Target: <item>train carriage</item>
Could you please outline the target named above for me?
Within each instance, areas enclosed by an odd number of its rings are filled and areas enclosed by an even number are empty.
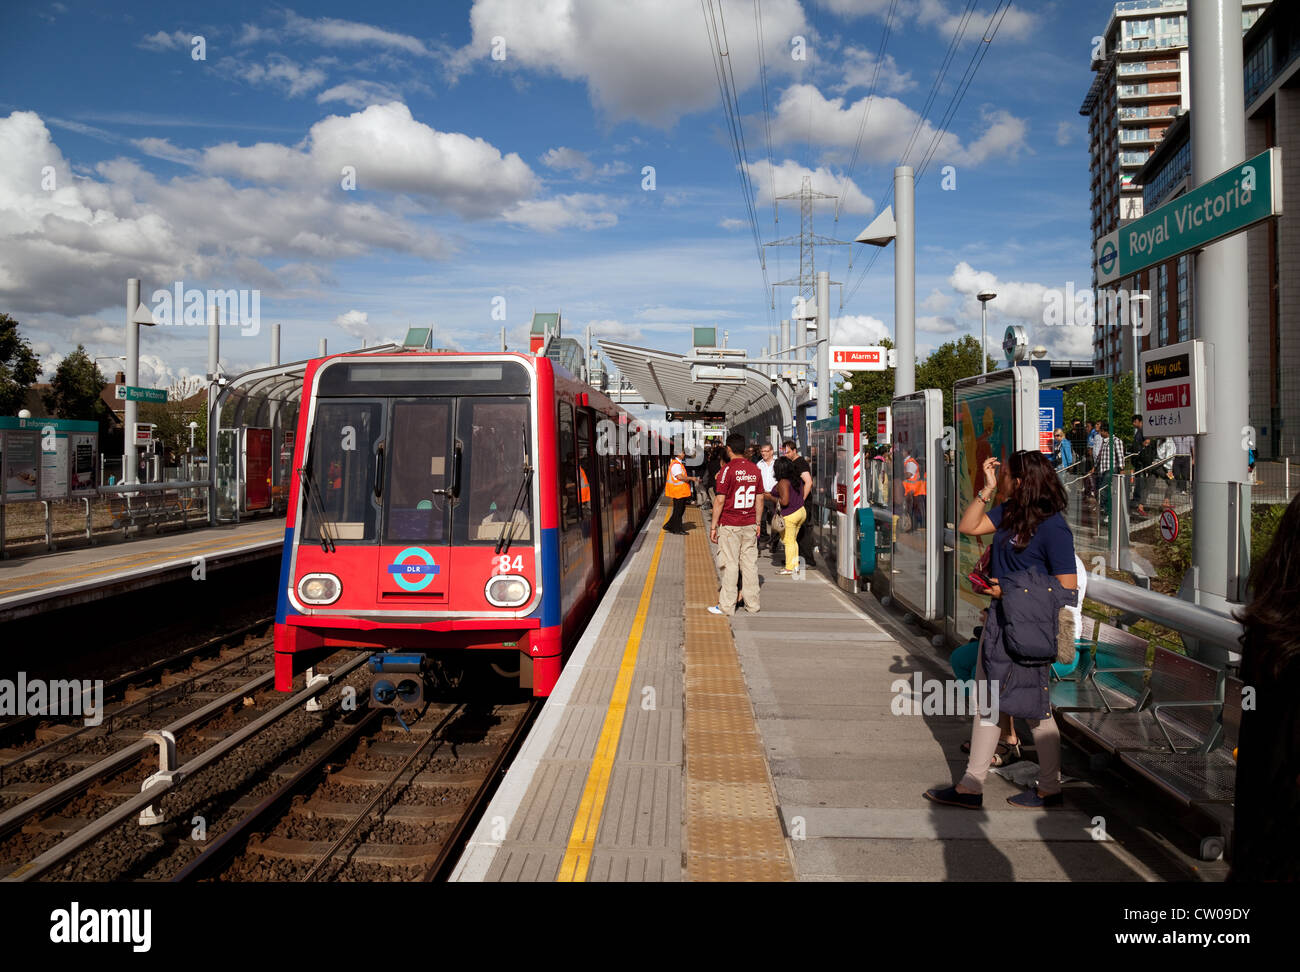
[[[511,353],[403,352],[384,354],[344,354],[311,361],[307,368],[294,460],[298,481],[289,503],[275,631],[276,687],[287,692],[295,675],[339,648],[370,650],[372,671],[436,672],[440,668],[460,669],[471,651],[517,654],[520,684],[548,696],[573,645],[664,484],[667,442],[652,436],[625,447],[629,415],[545,357]]]

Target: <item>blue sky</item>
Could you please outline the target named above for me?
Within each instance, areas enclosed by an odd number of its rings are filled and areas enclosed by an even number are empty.
[[[320,336],[335,350],[401,337],[407,326],[435,324],[441,346],[493,348],[504,323],[511,347],[522,347],[532,310],[560,310],[571,336],[593,323],[596,334],[648,347],[686,350],[693,323],[728,329],[731,344],[759,351],[794,292],[780,287],[770,309],[723,111],[700,0],[449,0],[433,3],[223,5],[54,3],[0,11],[0,310],[17,317],[49,368],[80,341],[96,356],[122,354],[125,278],[141,277],[145,295],[175,286],[258,290],[261,329],[223,329],[223,366],[234,373],[269,361],[269,323],[282,323],[284,360],[314,355]],[[1088,57],[1112,5],[1095,1],[1019,3],[993,22],[996,0],[977,3],[940,86],[930,95],[967,4],[954,0],[901,0],[878,61],[890,0],[760,0],[768,112],[764,111],[754,0],[705,0],[724,19],[761,239],[798,234],[798,204],[783,202],[775,224],[770,196],[796,190],[807,173],[818,190],[842,195],[838,223],[827,205],[814,211],[816,232],[852,240],[885,202],[893,170],[920,122],[908,161],[919,167],[931,143],[935,150],[917,185],[918,351],[980,328],[976,292],[991,285],[990,334],[1015,319],[1058,357],[1090,358],[1091,330],[1041,325],[1042,288],[1087,287],[1089,268],[1086,120],[1077,114],[1090,80]],[[857,244],[851,271],[846,246],[818,250],[818,264],[847,285],[831,299],[838,339],[863,344],[893,332],[892,250],[861,276],[871,251]],[[142,338],[142,383],[163,383],[205,369],[202,328],[147,328]],[[984,60],[948,122],[955,89],[991,22],[1000,23]],[[770,282],[798,273],[797,249],[768,250]],[[943,166],[954,166],[956,189],[942,189]]]

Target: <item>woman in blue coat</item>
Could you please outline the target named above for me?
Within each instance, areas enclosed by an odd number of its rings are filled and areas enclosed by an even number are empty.
[[[987,504],[999,493],[998,460],[989,457],[984,463],[985,486],[965,509],[957,529],[966,536],[992,536],[989,570],[993,600],[981,643],[976,682],[988,681],[996,685],[997,693],[977,692],[977,698],[994,698],[1000,711],[1029,719],[1040,765],[1039,785],[1007,800],[1012,806],[1028,810],[1061,805],[1060,736],[1047,699],[1047,664],[1023,664],[1020,656],[1009,655],[1000,636],[998,601],[1003,593],[997,579],[1024,572],[1050,575],[1067,591],[1077,591],[1078,583],[1072,534],[1062,512],[1066,507],[1065,492],[1047,457],[1038,452],[1019,451],[1012,454],[1002,475],[1001,492],[1007,499],[986,513]],[[962,779],[953,786],[928,790],[924,796],[935,802],[973,809],[982,808],[982,788],[1000,736],[997,715],[977,715],[973,725],[968,766]],[[1042,645],[1043,652],[1055,656],[1055,647]]]

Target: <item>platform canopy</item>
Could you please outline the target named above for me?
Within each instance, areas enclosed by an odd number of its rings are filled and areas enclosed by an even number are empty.
[[[728,368],[727,373],[744,377],[740,382],[693,381],[690,363],[685,355],[599,340],[600,347],[605,355],[633,385],[646,401],[663,404],[668,410],[721,411],[726,413],[728,426],[736,427],[748,419],[781,408],[769,376],[756,368]]]

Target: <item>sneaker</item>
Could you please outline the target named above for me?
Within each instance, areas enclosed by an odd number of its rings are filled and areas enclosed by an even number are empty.
[[[725,615],[721,608],[716,605],[712,605],[707,608],[709,613],[717,615]]]
[[[982,809],[982,794],[967,794],[957,791],[955,785],[943,788],[935,788],[925,791],[924,797],[932,802],[977,810]]]
[[[1022,809],[1043,809],[1059,807],[1063,806],[1063,795],[1059,793],[1044,796],[1040,796],[1036,788],[1031,788],[1016,796],[1010,797],[1007,801],[1011,806]]]
[[[796,573],[795,571],[787,569],[781,569],[778,573],[779,576],[790,576]]]

